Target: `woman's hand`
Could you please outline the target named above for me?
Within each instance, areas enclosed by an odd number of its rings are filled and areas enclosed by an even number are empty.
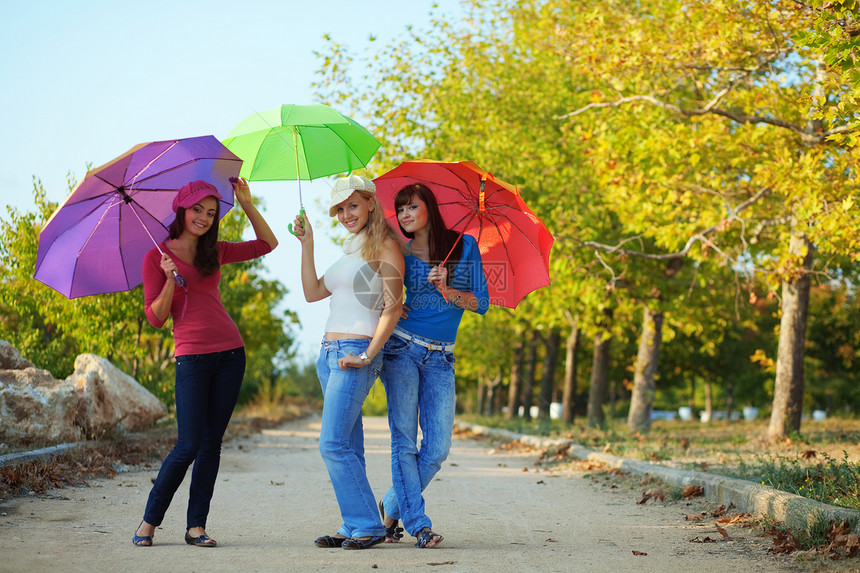
[[[232,177],[230,179],[236,199],[243,208],[244,209],[247,204],[251,203],[252,199],[248,183],[245,179]]]
[[[349,367],[350,368],[360,368],[366,365],[362,359],[358,356],[354,355],[347,355],[343,357],[338,359],[338,364],[341,370],[345,370]]]
[[[168,279],[173,279],[174,273],[176,273],[177,269],[176,265],[167,253],[163,253],[160,263],[161,268],[165,274]]]
[[[313,231],[305,213],[301,213],[295,217],[293,224],[293,233],[302,244],[313,241]]]
[[[447,283],[448,272],[446,266],[438,265],[440,266],[433,267],[428,274],[427,281],[433,283],[437,290],[444,296]]]

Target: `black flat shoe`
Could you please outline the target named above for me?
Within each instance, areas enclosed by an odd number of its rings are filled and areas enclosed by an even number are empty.
[[[383,535],[364,540],[353,538],[346,539],[342,544],[342,549],[357,550],[367,549],[377,544],[381,543],[385,540],[385,536]]]
[[[404,529],[399,526],[399,520],[394,520],[391,526],[386,528],[385,539],[385,543],[398,543],[404,535],[403,533]],[[384,509],[383,500],[380,500],[378,504],[379,509],[383,523],[383,525],[387,516]]]
[[[205,534],[195,537],[191,536],[187,530],[185,536],[185,540],[187,544],[196,546],[201,547],[214,547],[218,544],[212,539]]]
[[[135,532],[133,536],[133,545],[140,547],[149,547],[153,545],[153,536],[138,536],[137,531],[143,523],[143,520]]]
[[[347,539],[348,538],[335,537],[326,535],[319,537],[314,540],[314,544],[318,547],[327,548],[338,548],[342,546]]]

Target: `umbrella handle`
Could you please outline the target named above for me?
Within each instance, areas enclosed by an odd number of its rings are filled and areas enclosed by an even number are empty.
[[[173,271],[174,278],[175,284],[181,288],[185,288],[187,285],[187,283],[183,276],[175,271]]]
[[[288,224],[288,231],[295,236],[297,236],[297,235],[293,230],[292,223]],[[305,210],[301,208],[300,213],[300,217],[302,217],[303,218],[305,214]]]

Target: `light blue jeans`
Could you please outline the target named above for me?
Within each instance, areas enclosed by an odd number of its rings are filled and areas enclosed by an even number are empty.
[[[358,355],[365,351],[369,345],[370,339],[346,339],[333,341],[323,340],[320,354],[317,364],[317,373],[320,380],[324,398],[319,447],[333,486],[343,521],[337,532],[348,538],[384,535],[385,531],[366,473],[362,416],[362,406],[381,369],[382,355],[378,354],[370,365],[360,368],[340,369],[337,363],[338,358],[348,355]]]
[[[425,527],[432,528],[431,520],[425,513],[425,504],[422,492],[437,474],[450,451],[455,411],[454,353],[440,350],[432,350],[393,334],[383,349],[384,360],[381,377],[387,395],[388,417],[391,435],[392,486],[384,496],[383,501],[386,514],[393,518],[402,520],[404,529],[415,537]],[[419,424],[422,431],[420,450],[416,442]],[[443,344],[423,337],[414,337],[424,341]]]

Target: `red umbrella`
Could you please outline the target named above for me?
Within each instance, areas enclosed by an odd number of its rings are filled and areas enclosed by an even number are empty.
[[[528,207],[520,196],[517,187],[494,177],[471,161],[447,162],[418,160],[405,162],[374,180],[377,188],[377,195],[384,209],[387,221],[394,229],[399,231],[394,205],[394,197],[403,186],[421,182],[433,191],[445,223],[449,228],[473,236],[479,245],[492,304],[513,308],[529,293],[550,283],[548,267],[550,251],[554,239],[544,224]]]

